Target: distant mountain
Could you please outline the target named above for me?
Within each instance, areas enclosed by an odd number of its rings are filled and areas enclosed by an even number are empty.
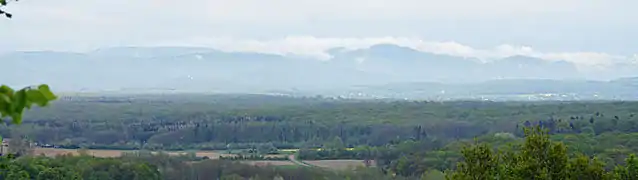
[[[49,51],[16,52],[0,55],[0,63],[2,67],[1,83],[19,86],[41,83],[48,83],[59,91],[142,90],[174,90],[194,92],[267,92],[278,91],[313,92],[340,92],[360,88],[377,91],[388,84],[398,85],[395,89],[408,85],[409,88],[426,84],[435,88],[418,87],[419,91],[437,94],[444,89],[448,93],[457,92],[448,84],[488,82],[470,87],[458,86],[461,93],[470,90],[488,93],[491,86],[498,86],[494,93],[509,92],[526,92],[530,90],[547,91],[541,87],[557,87],[561,84],[571,84],[560,80],[582,80],[592,77],[581,72],[574,64],[564,61],[551,61],[525,56],[513,56],[485,63],[477,59],[429,53],[391,44],[378,44],[368,48],[351,50],[343,48],[336,48],[326,51],[333,57],[328,61],[270,54],[247,52],[226,52],[214,49],[197,47],[124,47],[106,48],[84,53],[53,52]],[[622,76],[604,75],[613,78],[638,75],[638,68],[632,65],[626,65],[617,68]],[[546,81],[528,82],[513,85],[514,82],[494,81],[501,79],[550,79]],[[572,85],[582,88],[598,87],[597,83],[590,84],[581,82]],[[563,87],[560,91],[573,91],[571,87]],[[606,84],[616,84],[622,81],[618,80]]]
[[[382,75],[393,81],[464,81],[469,79],[476,80],[468,77],[477,74],[482,66],[476,59],[469,59],[458,57],[421,52],[410,48],[387,44],[373,45],[370,48],[350,51],[342,51],[331,54],[334,57],[332,61],[341,65],[348,65],[345,67],[353,68],[362,71]]]
[[[533,78],[544,79],[575,79],[583,77],[574,64],[564,61],[551,61],[525,56],[512,56],[492,62],[486,64],[486,68],[483,68],[484,72],[482,74],[493,77],[498,77],[518,79],[529,79]]]

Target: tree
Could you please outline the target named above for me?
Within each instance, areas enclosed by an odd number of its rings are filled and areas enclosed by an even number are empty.
[[[324,149],[327,150],[341,150],[345,149],[345,145],[343,141],[340,137],[336,136],[335,136],[333,140],[324,144]]]
[[[595,158],[591,158],[583,155],[578,156],[570,160],[567,155],[567,148],[561,143],[556,143],[549,140],[549,133],[537,126],[537,127],[525,129],[526,138],[524,144],[515,151],[511,151],[506,153],[495,153],[491,151],[492,147],[485,144],[478,144],[468,147],[463,150],[463,160],[459,163],[456,171],[450,174],[447,178],[457,180],[501,179],[519,179],[523,180],[528,179],[540,180],[573,179],[583,180],[590,179],[610,179],[611,177],[609,173],[605,171],[604,165]],[[616,171],[616,176],[623,177],[633,177],[631,172],[636,172],[629,165],[628,168],[619,167]],[[628,162],[634,161],[629,158]]]
[[[9,146],[9,152],[17,156],[32,155],[34,150],[31,146],[31,142],[26,139],[22,138],[22,136],[20,135],[12,135],[12,137],[8,144]]]
[[[630,156],[626,158],[625,166],[617,166],[614,170],[614,179],[622,180],[626,180],[637,179],[638,177],[638,158],[633,154],[630,155]]]
[[[243,180],[245,179],[241,176],[237,174],[232,174],[228,175],[222,176],[221,180]]]
[[[277,148],[271,143],[267,143],[265,144],[261,144],[257,146],[257,149],[256,149],[259,154],[268,154],[275,153],[277,152]]]
[[[569,179],[588,180],[601,180],[610,179],[611,176],[606,172],[604,168],[604,164],[596,159],[591,159],[584,155],[580,154],[570,161],[568,167],[568,175]]]
[[[445,174],[443,172],[436,170],[430,170],[426,172],[421,176],[421,180],[445,180]]]
[[[466,147],[461,151],[465,160],[457,164],[457,170],[446,178],[454,180],[472,180],[493,179],[498,175],[498,171],[499,161],[498,157],[492,151],[491,147],[485,144],[477,144],[470,147]]]

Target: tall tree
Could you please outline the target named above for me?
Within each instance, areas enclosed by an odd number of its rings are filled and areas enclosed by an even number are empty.
[[[526,138],[524,144],[516,149],[518,151],[510,152],[505,154],[492,152],[492,147],[485,144],[475,144],[463,150],[463,159],[458,165],[457,169],[446,178],[456,180],[481,180],[486,179],[549,180],[565,179],[566,180],[603,179],[611,179],[611,175],[604,170],[604,165],[595,159],[585,156],[578,156],[570,160],[567,155],[565,146],[560,143],[550,141],[548,132],[537,126],[525,130]],[[618,168],[616,171],[617,176],[628,177],[632,177],[632,170],[629,164],[628,168]],[[627,162],[633,162],[630,158]]]

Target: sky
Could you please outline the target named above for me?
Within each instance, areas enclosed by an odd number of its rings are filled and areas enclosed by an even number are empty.
[[[14,19],[0,19],[0,51],[35,50],[86,51],[105,47],[122,46],[160,46],[164,45],[203,46],[232,51],[250,51],[310,55],[324,58],[326,49],[343,46],[354,48],[361,48],[378,43],[394,43],[429,52],[484,58],[502,57],[516,54],[536,56],[548,59],[565,60],[588,65],[598,65],[637,60],[638,46],[638,1],[632,0],[179,0],[117,0],[99,1],[77,0],[51,0],[45,1],[26,0],[12,3],[4,9],[13,13]]]

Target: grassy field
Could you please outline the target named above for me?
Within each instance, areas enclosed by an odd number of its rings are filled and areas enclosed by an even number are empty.
[[[313,166],[330,169],[337,170],[343,170],[350,169],[358,167],[365,167],[365,164],[363,160],[312,160],[308,161],[302,161],[305,163]],[[373,164],[375,163],[370,163]]]
[[[278,149],[279,153],[285,154],[288,153],[295,153],[300,149],[279,149],[279,151]],[[319,151],[324,149],[321,148],[314,148],[311,150],[315,150]],[[355,149],[353,148],[346,148],[345,150],[351,151]]]
[[[360,166],[365,166],[363,160],[313,160],[309,161],[303,161],[303,163],[313,166],[318,167],[336,170],[344,170]],[[279,161],[273,160],[259,160],[251,161],[248,160],[240,162],[257,166],[275,166],[285,168],[298,168],[303,167],[288,160],[283,160]],[[34,155],[43,155],[51,157],[59,155],[71,154],[74,155],[79,155],[78,149],[68,149],[46,148],[34,148]],[[136,152],[133,150],[107,150],[87,149],[87,154],[98,157],[119,157],[125,152]],[[217,159],[221,156],[228,157],[237,155],[235,154],[229,154],[225,151],[195,151],[196,156],[201,157],[207,156],[211,159]],[[179,155],[188,153],[188,151],[167,151],[168,155]],[[266,157],[282,157],[287,155],[266,155]]]
[[[77,155],[79,154],[78,149],[68,149],[46,148],[34,148],[34,155],[39,155],[43,154],[46,156],[52,157],[52,156],[68,154]],[[125,152],[136,152],[133,150],[102,150],[91,149],[87,150],[88,154],[93,156],[100,157],[117,157],[121,156]],[[227,154],[214,151],[195,151],[196,156],[201,157],[207,156],[211,159],[217,159],[221,156],[227,157],[236,155],[232,154]],[[173,155],[187,154],[187,151],[169,151],[168,154]]]
[[[285,160],[279,161],[273,161],[260,160],[256,161],[240,161],[243,163],[258,166],[297,166],[297,165],[290,161]]]

